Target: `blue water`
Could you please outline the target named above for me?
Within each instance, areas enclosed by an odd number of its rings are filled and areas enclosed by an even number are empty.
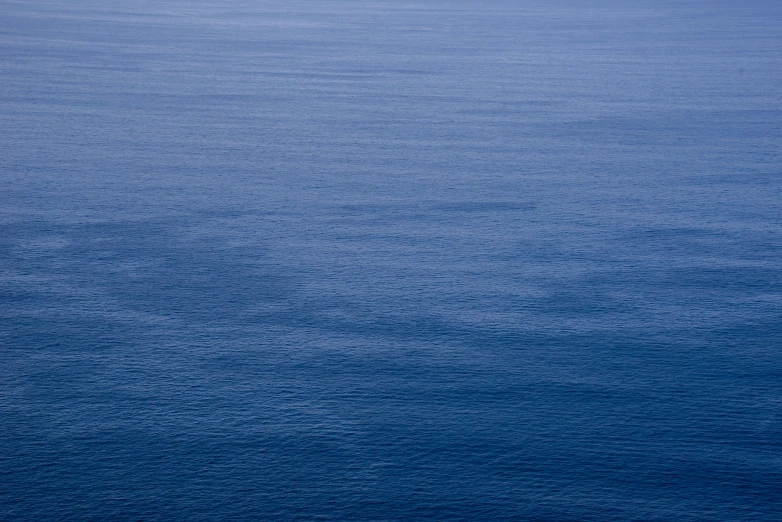
[[[199,0],[195,1],[5,0],[0,5],[0,515],[2,520],[782,520],[782,5],[759,1],[497,1]]]

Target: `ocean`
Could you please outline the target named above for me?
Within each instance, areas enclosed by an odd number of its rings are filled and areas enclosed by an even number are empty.
[[[779,521],[782,514],[782,4],[761,1],[457,0],[2,0],[0,15],[0,520],[542,520]]]

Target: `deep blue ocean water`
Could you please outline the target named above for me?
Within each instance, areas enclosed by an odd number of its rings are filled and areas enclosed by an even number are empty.
[[[0,3],[0,519],[5,520],[782,520],[782,5],[756,1],[595,1],[209,0],[5,0]]]

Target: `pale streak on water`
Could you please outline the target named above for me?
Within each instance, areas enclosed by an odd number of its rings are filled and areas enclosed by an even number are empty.
[[[4,520],[433,519],[520,520],[778,520],[782,515],[782,229],[780,158],[782,103],[782,11],[775,3],[726,1],[611,2],[175,1],[31,1],[0,2],[0,517]]]

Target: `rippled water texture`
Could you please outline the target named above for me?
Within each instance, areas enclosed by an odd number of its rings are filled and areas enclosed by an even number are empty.
[[[0,5],[0,514],[3,520],[461,519],[466,520],[780,520],[782,503],[782,7],[758,1],[355,1],[192,1],[4,0]]]

